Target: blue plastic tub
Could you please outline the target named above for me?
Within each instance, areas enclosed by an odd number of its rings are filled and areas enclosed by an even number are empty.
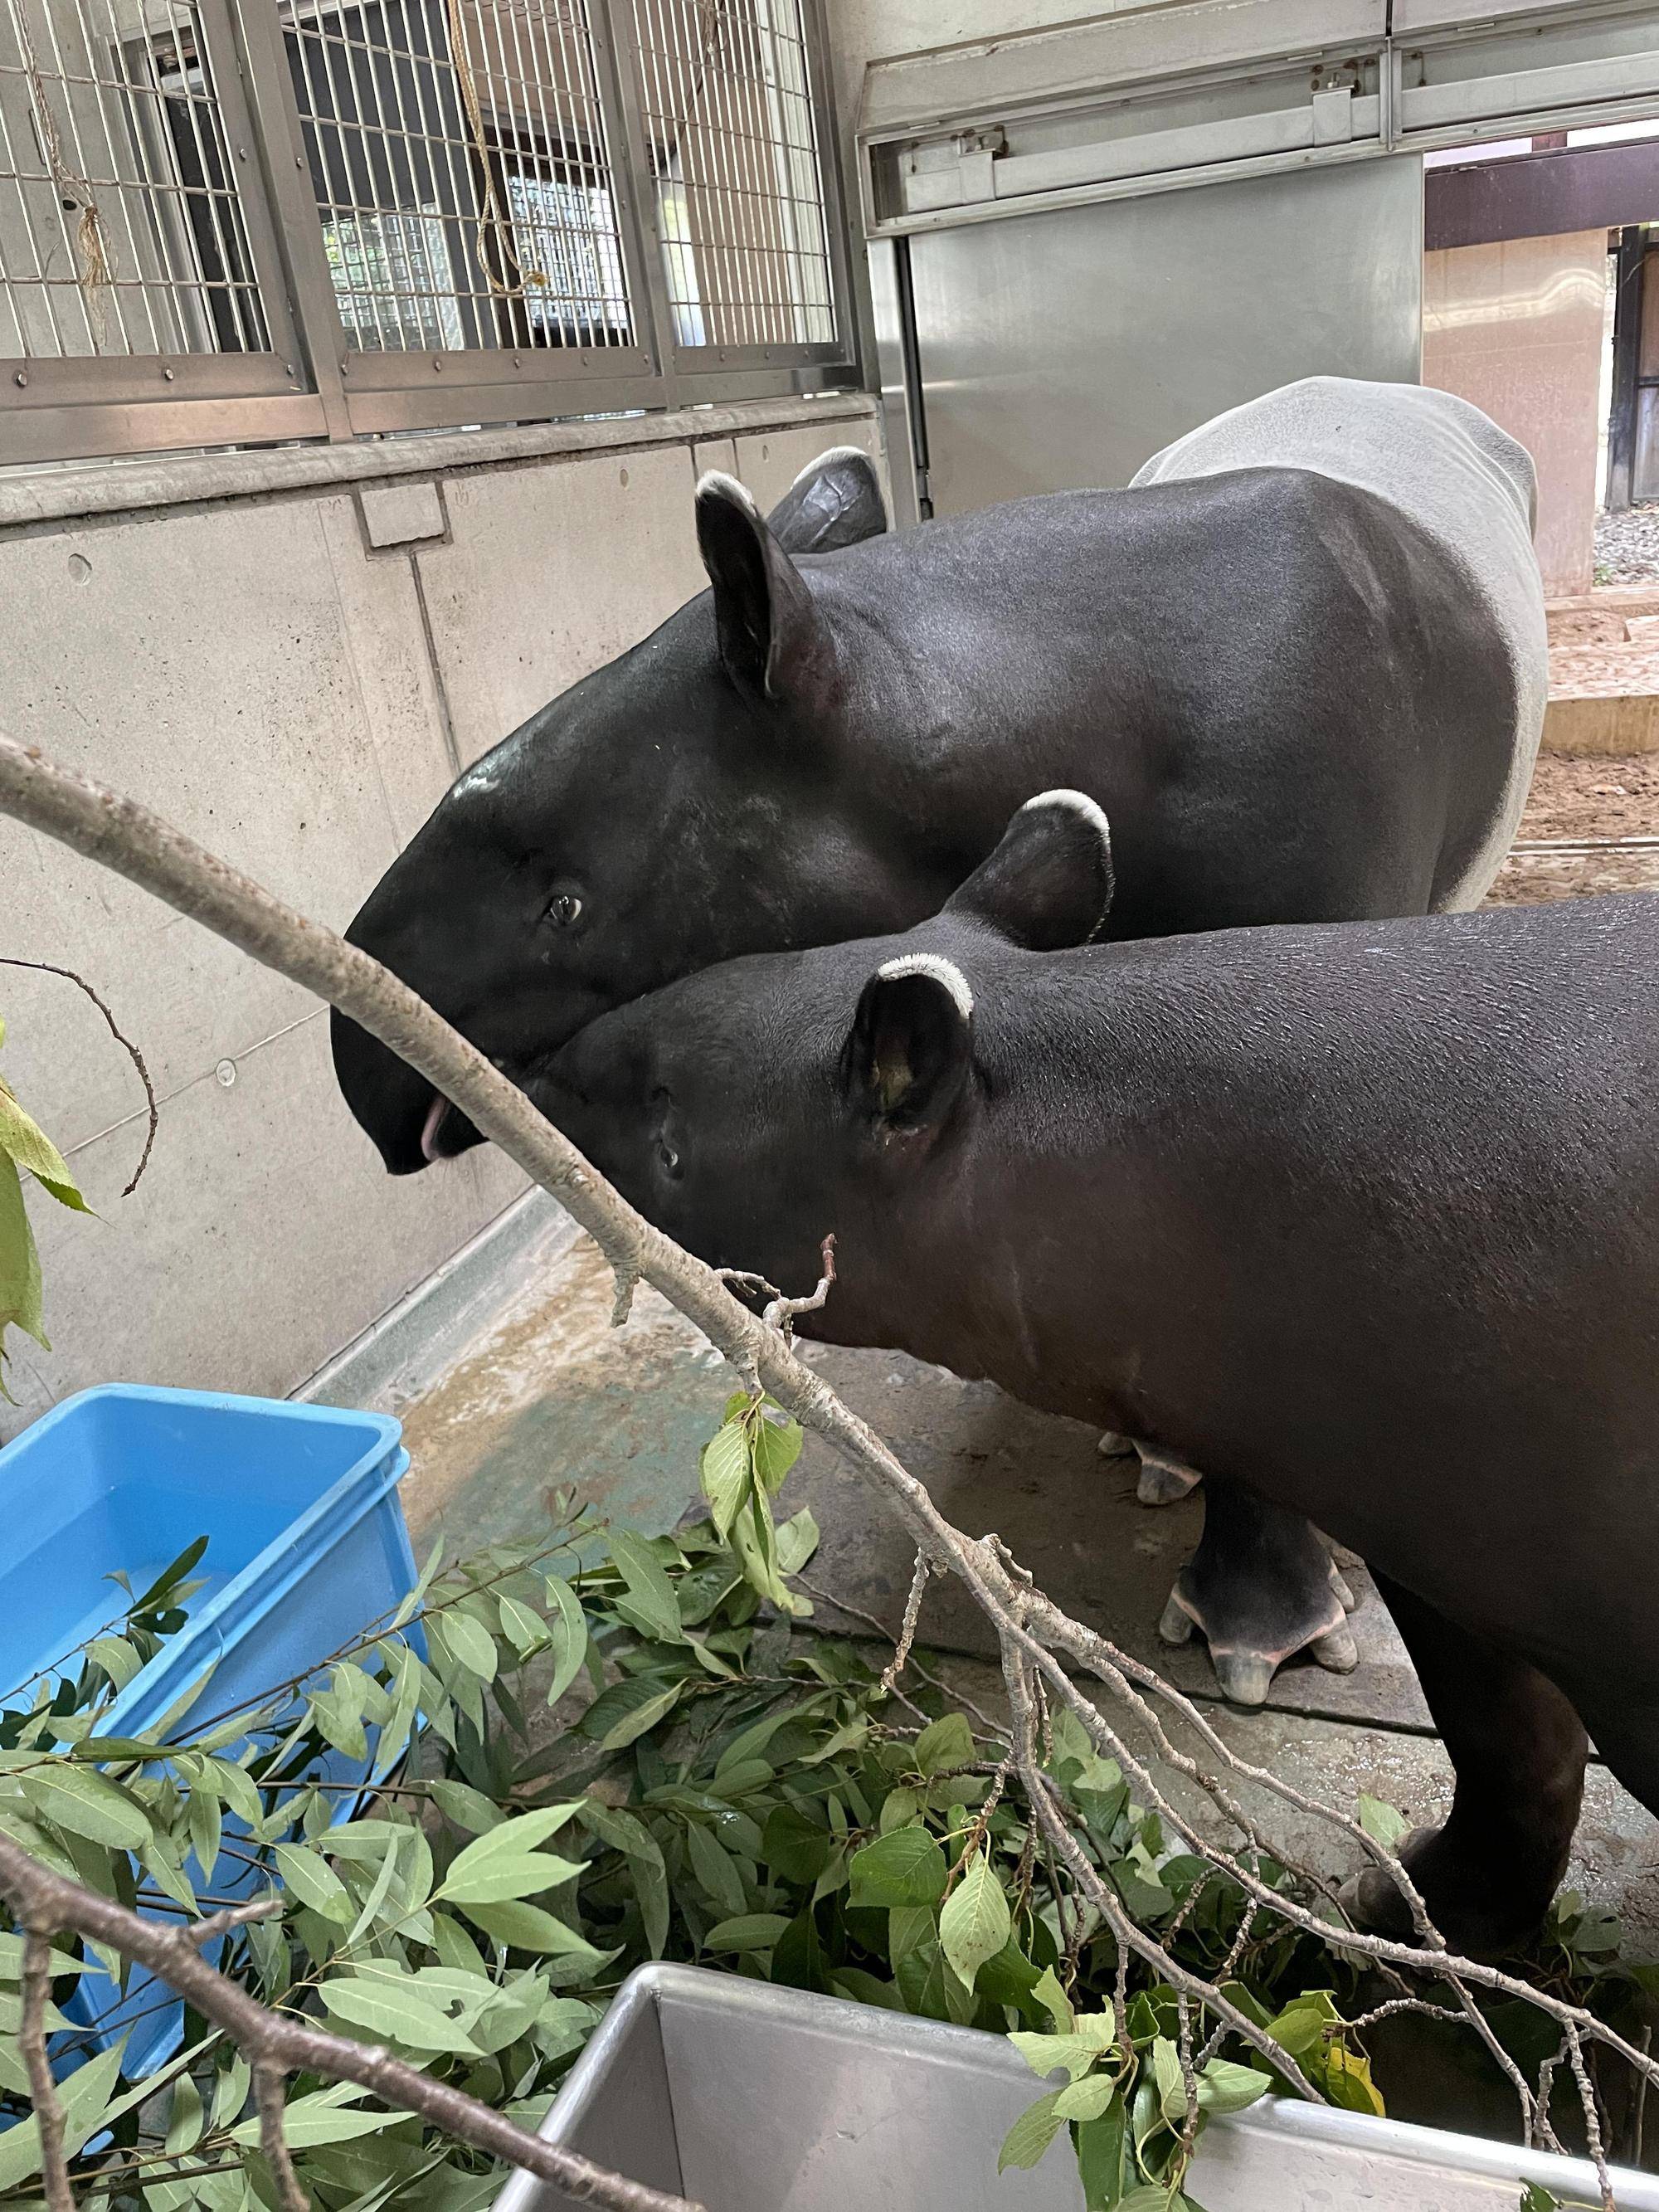
[[[15,1703],[15,1686],[58,1662],[125,1611],[125,1594],[106,1577],[121,1568],[138,1592],[199,1535],[210,1540],[196,1576],[207,1581],[187,1603],[188,1623],[100,1717],[100,1734],[116,1735],[152,1729],[210,1664],[214,1676],[182,1726],[252,1701],[289,1678],[301,1678],[392,1612],[415,1583],[415,1565],[395,1489],[409,1463],[395,1419],[331,1407],[118,1384],[86,1391],[64,1402],[0,1450],[0,1509],[9,1533],[0,1576],[0,1704]],[[68,2067],[129,2034],[123,2070],[135,2079],[154,2069],[179,2045],[183,2014],[135,1970],[125,1997],[100,1973],[84,1974],[66,2011],[83,2029],[61,2052]],[[219,1897],[258,1887],[255,1871],[222,1857],[210,1887]],[[310,1772],[346,1783],[366,1781],[369,1765],[331,1753]],[[349,1817],[356,1802],[343,1790],[337,1817]]]

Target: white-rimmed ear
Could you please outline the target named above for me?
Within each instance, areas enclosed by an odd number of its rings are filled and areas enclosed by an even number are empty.
[[[877,969],[865,986],[844,1054],[844,1079],[849,1093],[871,1119],[896,1132],[938,1128],[948,1118],[965,1085],[971,1064],[973,995],[966,978],[955,963],[937,955],[916,953],[891,959]]]
[[[1114,882],[1109,830],[1104,812],[1095,800],[1076,790],[1055,789],[1032,798],[1015,814],[997,848],[948,901],[945,910],[986,922],[1012,943],[1032,951],[1056,951],[1086,943],[1098,933],[1110,908]]]
[[[828,553],[885,532],[887,519],[880,478],[872,459],[860,447],[845,446],[830,448],[805,467],[769,518],[769,526],[781,547],[791,555]]]
[[[711,582],[721,659],[734,684],[751,699],[802,701],[827,673],[831,652],[829,635],[805,583],[742,484],[720,471],[709,471],[699,480],[695,498],[699,550]]]

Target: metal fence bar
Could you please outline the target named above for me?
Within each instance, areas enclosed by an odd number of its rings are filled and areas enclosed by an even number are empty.
[[[820,0],[0,0],[0,463],[263,437],[331,436],[672,405],[686,377],[702,398],[778,395],[850,368],[846,256],[826,94]]]

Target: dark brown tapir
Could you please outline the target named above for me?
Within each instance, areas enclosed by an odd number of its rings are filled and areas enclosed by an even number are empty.
[[[1111,1426],[1319,1524],[1364,1555],[1411,1653],[1457,1776],[1451,1817],[1406,1850],[1435,1920],[1456,1944],[1496,1949],[1536,1923],[1564,1869],[1581,1799],[1588,1729],[1617,1777],[1659,1814],[1659,899],[1621,897],[1394,921],[1249,929],[1151,943],[1091,944],[1111,891],[1110,848],[1101,811],[1078,793],[1035,799],[937,919],[902,936],[734,962],[597,1020],[553,1060],[531,1093],[644,1213],[702,1257],[805,1287],[827,1230],[838,1238],[834,1292],[801,1326],[823,1339],[900,1348],[1057,1412]],[[1362,1911],[1407,1934],[1393,1888],[1373,1872],[1358,1885]]]
[[[885,535],[879,489],[863,456],[842,451],[808,471],[768,525],[730,478],[704,479],[696,515],[711,587],[633,650],[567,691],[465,774],[367,902],[350,931],[521,1082],[593,1016],[726,957],[908,927],[932,914],[994,846],[1011,813],[1035,788],[1077,787],[1109,810],[1123,853],[1109,936],[1133,939],[1246,923],[1403,915],[1478,904],[1502,860],[1524,797],[1542,718],[1546,655],[1541,592],[1530,535],[1532,467],[1522,450],[1466,402],[1414,387],[1314,379],[1232,411],[1156,457],[1130,490],[1057,494]],[[1169,1625],[1203,1626],[1229,1693],[1259,1700],[1277,1662],[1306,1644],[1334,1666],[1353,1660],[1326,1551],[1299,1517],[1212,1494],[1203,1545],[1179,1582]],[[471,1127],[385,1048],[336,1018],[335,1058],[343,1096],[396,1174],[474,1142]],[[1151,1455],[1142,1494],[1186,1488],[1194,1473]]]

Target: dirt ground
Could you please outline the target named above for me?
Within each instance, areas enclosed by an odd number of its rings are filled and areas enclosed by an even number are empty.
[[[1659,836],[1659,755],[1580,759],[1546,754],[1540,756],[1527,806],[1517,835],[1517,844],[1567,840],[1580,841]],[[1659,890],[1659,848],[1645,851],[1565,854],[1512,853],[1488,897],[1488,904],[1536,902],[1628,890]]]

